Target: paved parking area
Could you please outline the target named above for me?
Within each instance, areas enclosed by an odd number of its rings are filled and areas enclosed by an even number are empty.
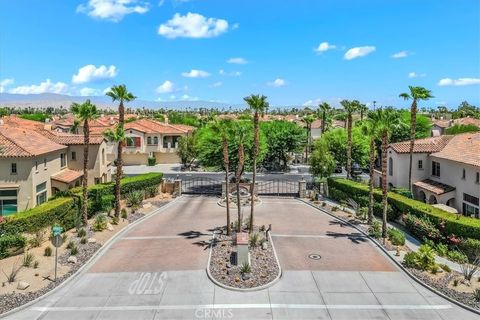
[[[340,224],[332,218],[297,200],[265,198],[262,204],[257,207],[257,224],[272,224],[275,244],[283,269],[282,280],[266,290],[244,293],[226,290],[216,286],[207,278],[205,270],[208,254],[206,243],[211,237],[211,228],[225,221],[224,208],[217,206],[215,198],[201,197],[183,197],[139,224],[116,240],[107,251],[77,278],[58,291],[7,319],[260,319],[467,319],[478,319],[478,317],[455,306],[415,283],[395,267],[380,251],[349,227]],[[318,253],[323,257],[319,260],[308,259],[308,253]]]

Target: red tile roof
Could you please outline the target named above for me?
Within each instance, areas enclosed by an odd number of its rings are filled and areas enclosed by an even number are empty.
[[[443,159],[450,160],[467,164],[480,167],[480,133],[467,133],[463,134],[459,134],[452,137],[446,146],[437,152],[433,153],[432,156]]]
[[[56,174],[51,176],[51,179],[65,183],[70,183],[74,181],[83,176],[83,172],[69,169],[65,169]]]
[[[28,128],[21,128],[14,126],[4,125],[0,125],[0,157],[4,158],[7,157],[31,157],[56,151],[68,148],[67,147],[57,143],[42,135],[36,131]]]
[[[435,194],[439,195],[450,192],[456,189],[455,188],[455,187],[444,184],[430,179],[423,179],[425,180],[415,182],[414,185],[418,187],[431,192]]]
[[[479,127],[480,127],[480,119],[473,118],[469,117],[463,117],[465,118],[461,118],[450,120],[433,120],[433,123],[437,126],[443,128],[448,128],[454,125],[473,125]]]
[[[65,145],[84,145],[84,136],[80,134],[75,134],[63,133],[50,130],[39,130],[38,132],[48,138],[57,143]],[[90,136],[89,143],[93,145],[97,145],[101,144],[104,140],[103,136],[98,136]]]
[[[444,136],[435,137],[420,139],[415,140],[414,148],[413,153],[431,153],[441,151],[453,137],[453,136],[444,135]],[[404,142],[393,143],[389,145],[395,152],[400,153],[409,153],[410,147],[410,141],[402,141]]]
[[[184,125],[168,124],[154,120],[148,119],[140,119],[135,121],[131,122],[125,124],[125,129],[133,129],[141,132],[148,133],[171,134],[184,134],[193,131],[194,127]]]

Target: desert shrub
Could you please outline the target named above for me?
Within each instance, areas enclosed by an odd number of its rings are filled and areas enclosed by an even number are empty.
[[[121,211],[121,217],[122,219],[126,219],[128,218],[128,214],[126,209],[124,208],[122,208]]]
[[[372,237],[376,239],[377,239],[381,238],[382,234],[382,225],[380,221],[376,219],[374,219],[371,225],[368,230],[368,234]]]
[[[119,221],[119,218],[115,216],[114,216],[111,218],[112,224],[117,225],[118,225]]]
[[[78,253],[78,248],[76,245],[74,246],[70,249],[70,254],[73,255],[77,255]]]
[[[249,243],[252,248],[254,248],[258,246],[260,242],[260,235],[257,233],[252,233],[250,236]]]
[[[426,270],[432,270],[436,266],[435,259],[435,252],[433,248],[428,245],[424,244],[419,247],[418,252],[410,252],[404,255],[404,263],[406,267],[414,268],[425,271]]]
[[[458,245],[458,247],[469,259],[471,261],[475,260],[476,257],[480,256],[480,240],[469,238],[465,239],[463,239]]]
[[[145,196],[146,198],[150,198],[155,197],[158,193],[158,186],[150,186],[145,188]]]
[[[77,237],[81,238],[86,236],[86,234],[87,234],[85,229],[83,228],[81,228],[77,230]]]
[[[6,234],[1,236],[0,237],[0,259],[1,259],[5,258],[22,250],[23,250],[26,245],[26,238],[21,235],[17,234]]]
[[[447,256],[448,252],[448,246],[442,243],[438,243],[435,247],[435,250],[439,256],[443,257]]]
[[[66,242],[68,238],[68,234],[67,233],[63,233],[61,237],[62,237],[62,241],[65,242]]]
[[[456,262],[460,264],[465,263],[468,261],[468,258],[462,253],[456,250],[450,250],[452,251],[448,251],[447,256],[448,259],[452,261]]]
[[[141,190],[137,190],[130,192],[126,197],[127,206],[131,207],[134,212],[139,207],[144,198],[144,192]]]
[[[334,212],[338,210],[338,207],[337,206],[333,206],[331,210],[333,211],[331,212]]]
[[[23,267],[31,267],[33,262],[35,259],[34,253],[26,252],[23,257],[22,264]]]
[[[366,207],[360,207],[356,212],[356,216],[361,219],[365,219],[367,217],[368,213],[368,208]]]
[[[251,271],[251,267],[249,263],[248,262],[244,262],[241,266],[240,268],[240,272],[243,274],[244,273],[250,273]]]
[[[416,253],[414,252],[409,252],[405,254],[403,263],[404,263],[405,266],[411,268],[416,268],[417,264],[416,263]]]
[[[423,238],[429,239],[437,243],[441,238],[441,234],[439,230],[435,226],[428,218],[419,218],[411,214],[406,214],[403,220],[407,228],[413,235],[419,239],[425,239]]]
[[[99,232],[104,230],[108,227],[107,226],[108,221],[106,215],[102,213],[100,213],[96,215],[94,221],[92,225],[92,230],[96,232]]]
[[[41,246],[45,239],[46,234],[46,230],[44,229],[39,229],[41,230],[37,230],[33,235],[32,238],[30,238],[28,242],[31,247],[37,247]]]
[[[389,228],[388,231],[388,238],[391,242],[394,245],[399,246],[403,246],[405,243],[405,236],[403,232],[399,230],[393,228]]]
[[[473,293],[474,297],[474,298],[476,301],[480,301],[480,289],[478,288],[476,288]]]
[[[72,248],[76,245],[75,244],[73,241],[69,241],[67,244],[66,248],[70,250]]]
[[[450,267],[448,265],[444,264],[440,264],[440,268],[444,270],[444,271],[448,273],[452,271]]]
[[[8,283],[12,283],[16,281],[17,276],[19,272],[23,267],[21,263],[20,265],[19,262],[18,258],[12,266],[12,269],[7,273],[2,269],[3,274],[6,276],[7,280]]]
[[[81,237],[80,243],[83,245],[87,243],[87,239],[88,238],[84,237],[82,239]]]
[[[40,263],[38,262],[40,261],[36,260],[33,262],[33,268],[36,269],[38,268]]]
[[[51,255],[52,257],[52,248],[49,246],[47,246],[44,250],[44,256],[50,257]]]

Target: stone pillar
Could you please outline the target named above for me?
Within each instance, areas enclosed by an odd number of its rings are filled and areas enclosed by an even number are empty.
[[[302,179],[302,180],[298,182],[299,186],[299,197],[301,198],[305,198],[306,196],[306,181]]]
[[[249,253],[248,248],[249,238],[248,233],[242,233],[244,232],[240,233],[236,233],[236,242],[237,252],[236,261],[237,265],[241,266],[245,263],[249,263]]]
[[[173,195],[176,196],[181,196],[182,194],[182,180],[180,179],[176,179],[175,181],[174,179]]]

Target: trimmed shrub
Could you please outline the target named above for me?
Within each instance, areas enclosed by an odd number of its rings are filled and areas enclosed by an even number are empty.
[[[405,236],[403,232],[399,230],[393,228],[389,228],[388,231],[388,238],[391,242],[394,245],[399,246],[403,246],[405,243]]]
[[[154,157],[149,157],[148,160],[147,164],[149,165],[147,166],[155,166],[156,162],[156,158]]]
[[[448,251],[447,256],[448,259],[452,261],[456,262],[460,264],[467,263],[468,259],[467,260],[467,256],[460,252],[455,250],[450,250],[452,251]]]
[[[463,240],[458,244],[458,248],[472,261],[478,256],[480,256],[480,240],[469,238]]]
[[[480,219],[455,215],[419,201],[402,196],[402,195],[390,192],[388,198],[389,203],[392,207],[394,211],[394,217],[398,217],[399,215],[409,213],[420,218],[428,218],[435,226],[439,226],[443,219],[445,222],[445,234],[454,234],[461,237],[468,238],[480,239]],[[358,202],[357,199],[361,197],[368,197],[368,186],[357,182],[339,178],[328,178],[328,183],[329,193],[332,198],[338,201],[339,194],[351,198]],[[374,197],[376,202],[381,202],[381,190],[375,188]]]
[[[439,230],[435,226],[428,218],[419,218],[408,213],[403,220],[407,228],[413,235],[419,239],[428,239],[437,242],[441,239],[441,235]]]
[[[0,236],[0,259],[2,259],[16,253],[21,250],[25,247],[27,242],[26,238],[20,235],[16,234],[15,235],[11,234],[8,234]]]

